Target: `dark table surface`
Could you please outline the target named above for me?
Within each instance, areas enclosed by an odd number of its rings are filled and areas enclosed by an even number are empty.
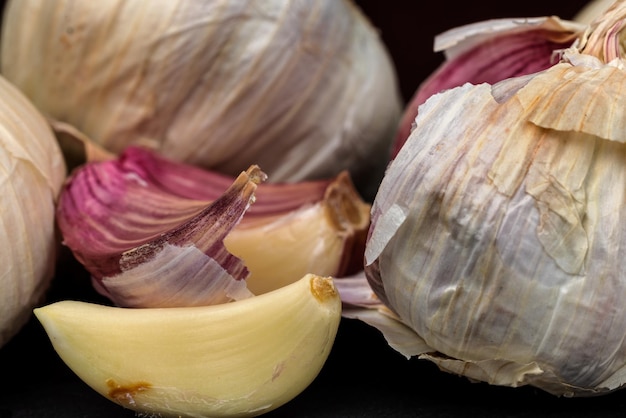
[[[330,357],[316,380],[302,394],[266,417],[422,417],[427,418],[462,417],[623,417],[626,413],[626,393],[619,392],[595,398],[558,398],[530,387],[508,388],[470,382],[464,378],[441,372],[431,363],[415,359],[408,360],[387,346],[379,332],[356,320],[343,319]],[[442,56],[431,53],[433,36],[442,31],[461,24],[490,18],[539,16],[555,14],[568,19],[584,5],[584,1],[527,0],[523,2],[484,1],[464,2],[419,2],[415,0],[358,0],[359,4],[379,29],[396,64],[403,96],[407,101],[419,84],[440,63]],[[0,350],[0,418],[134,417],[136,413],[119,407],[91,390],[68,369],[53,350],[40,324],[33,318],[16,337]],[[79,267],[66,253],[48,295],[47,302],[64,299],[100,301],[84,274],[75,274]]]

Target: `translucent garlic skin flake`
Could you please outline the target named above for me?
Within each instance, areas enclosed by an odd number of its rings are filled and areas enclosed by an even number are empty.
[[[433,96],[420,108],[412,135],[390,166],[373,205],[371,227],[366,253],[366,276],[378,296],[426,344],[418,354],[437,363],[442,369],[490,383],[509,386],[532,385],[557,395],[571,396],[590,395],[611,391],[622,386],[626,379],[626,312],[622,301],[626,296],[626,259],[619,253],[626,245],[626,187],[626,132],[623,113],[626,105],[622,89],[626,87],[626,73],[615,65],[588,66],[562,62],[547,70],[521,80],[510,79],[497,85],[465,85]]]

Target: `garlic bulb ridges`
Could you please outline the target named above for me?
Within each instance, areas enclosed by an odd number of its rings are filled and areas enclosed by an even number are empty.
[[[45,119],[26,97],[5,79],[0,76],[0,235],[5,241],[0,256],[0,347],[12,338],[29,319],[32,308],[42,300],[53,276],[58,248],[54,217],[55,204],[66,172],[62,154],[53,134]]]
[[[120,153],[130,144],[149,146],[172,158],[235,176],[251,164],[257,164],[276,182],[326,178],[348,169],[359,186],[376,185],[382,176],[390,145],[401,112],[401,99],[393,63],[378,32],[352,0],[177,0],[74,2],[63,0],[8,0],[2,25],[0,70],[50,118],[69,123],[111,152]]]
[[[97,392],[122,406],[139,412],[178,417],[242,417],[259,415],[283,405],[304,390],[318,374],[326,360],[334,341],[341,314],[341,303],[332,278],[308,275],[292,284],[260,296],[225,304],[202,307],[129,309],[71,301],[61,301],[36,309],[35,315],[44,327],[57,353],[76,374]]]

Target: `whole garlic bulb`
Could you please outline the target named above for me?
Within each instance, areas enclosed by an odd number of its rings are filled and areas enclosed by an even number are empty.
[[[55,202],[65,175],[65,167],[61,151],[49,126],[43,117],[22,93],[0,76],[0,235],[5,240],[0,256],[0,347],[13,337],[31,316],[33,307],[40,302],[54,273],[58,240],[54,228]]]
[[[252,164],[259,164],[272,182],[332,177],[347,168],[358,185],[371,184],[377,186],[384,170],[402,106],[394,67],[377,31],[351,0],[178,0],[170,1],[114,0],[91,2],[60,0],[8,0],[2,33],[1,72],[26,93],[47,116],[70,124],[110,151],[119,153],[129,144],[148,145],[170,158],[235,176]]]
[[[422,341],[419,354],[445,370],[494,384],[511,386],[532,385],[557,395],[572,396],[606,393],[626,385],[626,274],[626,259],[621,252],[626,245],[626,127],[626,75],[621,44],[626,13],[626,2],[620,1],[578,42],[579,47],[564,51],[563,61],[544,71],[494,84],[464,85],[433,96],[421,106],[411,135],[389,168],[373,204],[372,225],[366,251],[366,276],[379,297]]]

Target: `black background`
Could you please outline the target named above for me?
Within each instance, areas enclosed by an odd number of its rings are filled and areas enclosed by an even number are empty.
[[[467,379],[441,372],[431,363],[414,359],[408,360],[390,348],[377,331],[358,321],[343,319],[330,357],[317,379],[301,394],[266,417],[425,417],[623,417],[626,411],[626,395],[620,392],[594,398],[558,398],[530,387],[514,388],[490,386],[483,383],[470,383]],[[586,2],[579,0],[558,1],[540,0],[527,0],[523,2],[483,1],[445,2],[419,2],[415,0],[361,0],[357,2],[378,28],[395,62],[404,99],[408,101],[419,84],[442,61],[442,56],[432,52],[433,37],[444,30],[466,23],[492,18],[555,15],[570,19]],[[72,373],[56,355],[39,323],[32,319],[15,338],[0,350],[0,418],[134,417],[135,413],[117,406],[90,389]],[[64,252],[46,302],[64,299],[102,301],[91,288],[86,274],[68,253]]]

